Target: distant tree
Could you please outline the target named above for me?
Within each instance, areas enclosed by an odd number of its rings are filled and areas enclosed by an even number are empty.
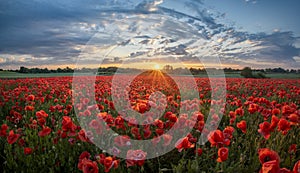
[[[163,68],[163,70],[168,72],[173,71],[173,67],[170,65],[165,65]]]
[[[25,67],[21,66],[19,72],[22,73],[28,73],[29,71],[29,69]]]
[[[107,70],[107,72],[111,73],[115,73],[118,69],[117,67],[108,67]]]
[[[288,73],[289,71],[290,70],[286,70],[280,67],[276,68],[272,68],[274,69],[268,68],[267,67],[266,72],[271,73]]]
[[[191,74],[195,75],[198,74],[198,70],[195,68],[191,68],[189,69],[191,73]]]
[[[247,67],[243,68],[240,75],[246,78],[252,78],[253,77],[252,70],[250,67]]]
[[[37,68],[31,68],[30,70],[29,68],[29,73],[41,73],[41,69]]]
[[[261,72],[259,72],[256,74],[256,78],[268,78],[265,76],[266,75]]]
[[[224,68],[224,70],[223,68],[224,72],[233,72],[235,71],[231,68]]]
[[[62,73],[64,71],[60,68],[56,68],[58,69],[56,70],[58,73]]]
[[[51,72],[47,69],[49,68],[43,68],[45,69],[41,69],[41,73],[48,73]]]
[[[280,67],[278,68],[273,69],[274,72],[277,73],[286,73],[286,70]]]

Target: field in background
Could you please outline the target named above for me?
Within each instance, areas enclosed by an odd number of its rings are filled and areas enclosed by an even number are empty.
[[[14,72],[0,71],[0,78],[23,78],[42,77],[60,77],[64,76],[68,77],[69,76],[73,76],[73,73],[42,73],[30,74],[20,73]],[[292,73],[272,73],[270,74],[266,74],[266,77],[277,79],[300,79],[300,74]],[[242,78],[242,76],[238,73],[225,73],[225,77],[228,78]],[[207,75],[205,74],[201,75],[201,74],[199,75],[194,76],[197,77],[207,77]],[[92,75],[89,73],[81,73],[84,75]],[[221,77],[219,76],[214,76],[217,77]],[[108,74],[106,75],[110,75],[112,74]]]

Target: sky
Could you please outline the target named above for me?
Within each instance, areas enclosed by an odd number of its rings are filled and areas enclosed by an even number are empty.
[[[15,0],[13,1],[1,1],[0,8],[0,69],[17,69],[21,66],[29,67],[51,68],[64,67],[68,66],[74,68],[108,66],[149,68],[170,64],[176,67],[217,67],[216,62],[223,67],[241,68],[247,66],[254,68],[271,68],[280,67],[290,69],[300,69],[300,19],[298,21],[300,0],[192,0],[62,0]]]

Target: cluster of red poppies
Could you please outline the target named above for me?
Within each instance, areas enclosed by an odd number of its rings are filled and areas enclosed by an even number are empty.
[[[154,147],[162,142],[162,146],[173,146],[178,155],[171,156],[180,160],[183,152],[186,159],[197,159],[212,160],[217,164],[224,164],[231,166],[230,160],[237,158],[245,159],[241,164],[248,163],[247,159],[243,158],[234,151],[245,149],[245,155],[258,150],[258,154],[249,159],[253,162],[261,163],[261,168],[254,170],[263,173],[300,172],[299,140],[297,136],[299,132],[300,116],[300,83],[296,80],[277,80],[265,79],[262,84],[262,79],[227,79],[226,107],[219,110],[212,110],[210,104],[222,105],[225,100],[212,100],[209,80],[204,78],[195,79],[199,88],[195,88],[188,83],[190,77],[178,77],[182,82],[183,89],[179,89],[175,82],[169,77],[162,74],[155,76],[138,75],[128,88],[116,88],[125,90],[128,95],[112,91],[112,76],[97,77],[94,96],[96,105],[92,103],[87,95],[91,95],[90,91],[84,91],[85,85],[81,84],[80,93],[72,93],[72,78],[66,77],[30,79],[1,80],[0,89],[1,122],[0,137],[6,144],[1,147],[2,153],[7,160],[4,168],[8,170],[17,169],[18,163],[28,164],[30,156],[50,157],[48,154],[56,150],[62,152],[72,146],[70,157],[76,157],[71,165],[77,164],[78,170],[85,172],[108,172],[112,169],[134,169],[148,165],[146,159],[148,154],[145,149],[135,150],[130,149],[132,139],[140,140],[151,139]],[[96,136],[104,134],[109,128],[122,135],[115,137],[111,148],[115,154],[111,156],[96,148],[93,144]],[[133,117],[130,117],[117,110],[118,100],[122,100],[126,95],[130,105],[127,109],[131,109]],[[222,121],[215,131],[208,131],[205,125],[209,112],[212,112],[212,123]],[[68,163],[63,162],[64,156],[51,155],[53,162],[52,166],[64,167]],[[200,93],[197,99],[183,100],[181,91],[186,94],[195,89]],[[74,109],[78,112],[78,117],[89,118],[88,130],[81,127],[78,122]],[[175,129],[175,133],[182,134],[187,127],[191,127],[191,131],[178,140],[172,134],[166,133],[171,129]],[[197,143],[202,133],[207,134],[209,142],[202,146]],[[127,148],[126,159],[118,158],[122,148]],[[143,116],[145,124],[139,126],[137,116]],[[150,94],[159,91],[167,97],[157,97]],[[195,110],[189,115],[185,113],[180,113],[180,109],[188,111]],[[148,110],[153,109],[163,114],[159,116]],[[78,102],[72,96],[80,98]],[[95,153],[95,157],[91,157],[91,153]],[[220,114],[225,115],[221,120]],[[126,74],[123,81],[127,81]],[[112,101],[112,96],[117,99]],[[108,126],[103,126],[102,121]],[[284,152],[290,153],[287,156]],[[285,160],[289,157],[289,162]]]

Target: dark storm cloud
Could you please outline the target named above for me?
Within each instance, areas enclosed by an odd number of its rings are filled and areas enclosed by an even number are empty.
[[[59,6],[58,4],[42,1],[8,1],[1,5],[2,14],[0,19],[1,25],[0,31],[1,35],[0,50],[2,54],[30,54],[37,57],[51,56],[52,57],[63,57],[67,55],[77,55],[77,51],[72,49],[72,46],[85,44],[86,42],[92,34],[92,32],[83,32],[71,28],[76,23],[85,21],[96,12],[90,9],[89,9],[74,7],[69,7]]]
[[[139,44],[149,46],[148,50],[162,55],[171,54],[182,56],[182,60],[196,63],[197,58],[193,55],[189,55],[189,47],[198,39],[202,39],[208,42],[197,48],[205,55],[210,56],[219,56],[223,62],[227,63],[248,64],[254,61],[259,62],[274,62],[289,66],[295,67],[299,66],[299,62],[296,62],[294,57],[299,57],[300,53],[299,47],[295,46],[295,42],[299,42],[299,38],[294,36],[292,32],[254,33],[242,32],[233,27],[218,23],[218,19],[225,16],[218,13],[211,13],[206,9],[204,0],[189,0],[182,2],[184,8],[188,9],[190,13],[188,14],[182,10],[183,6],[177,7],[169,7],[162,6],[163,1],[159,0],[140,1],[136,0],[131,1],[115,0],[89,0],[85,1],[75,0],[60,1],[56,0],[50,1],[42,0],[26,1],[17,0],[13,1],[1,1],[0,12],[0,67],[25,65],[54,64],[61,64],[74,63],[83,48],[94,34],[103,31],[99,38],[95,38],[92,44],[107,43],[114,41],[110,36],[104,34],[111,28],[106,28],[107,23],[111,23],[116,19],[124,19],[132,14],[139,14],[147,16],[149,14],[157,14],[166,15],[177,20],[167,20],[160,24],[160,30],[158,30],[162,35],[167,32],[173,38],[153,37],[147,34],[141,35],[134,34],[133,37],[139,39]],[[131,33],[139,33],[141,25],[138,21],[132,23],[128,29]],[[136,51],[129,53],[129,57],[136,58],[148,54],[148,51]],[[125,47],[132,44],[130,39],[122,39],[126,41],[117,44]],[[158,48],[166,52],[157,52],[151,48],[151,44],[155,42]],[[144,17],[144,23],[155,23],[156,19]],[[122,62],[119,60],[106,60],[103,62],[112,63]],[[123,31],[119,28],[114,28],[118,33]],[[190,39],[190,41],[181,41],[184,39]],[[121,36],[114,39],[123,37]]]

